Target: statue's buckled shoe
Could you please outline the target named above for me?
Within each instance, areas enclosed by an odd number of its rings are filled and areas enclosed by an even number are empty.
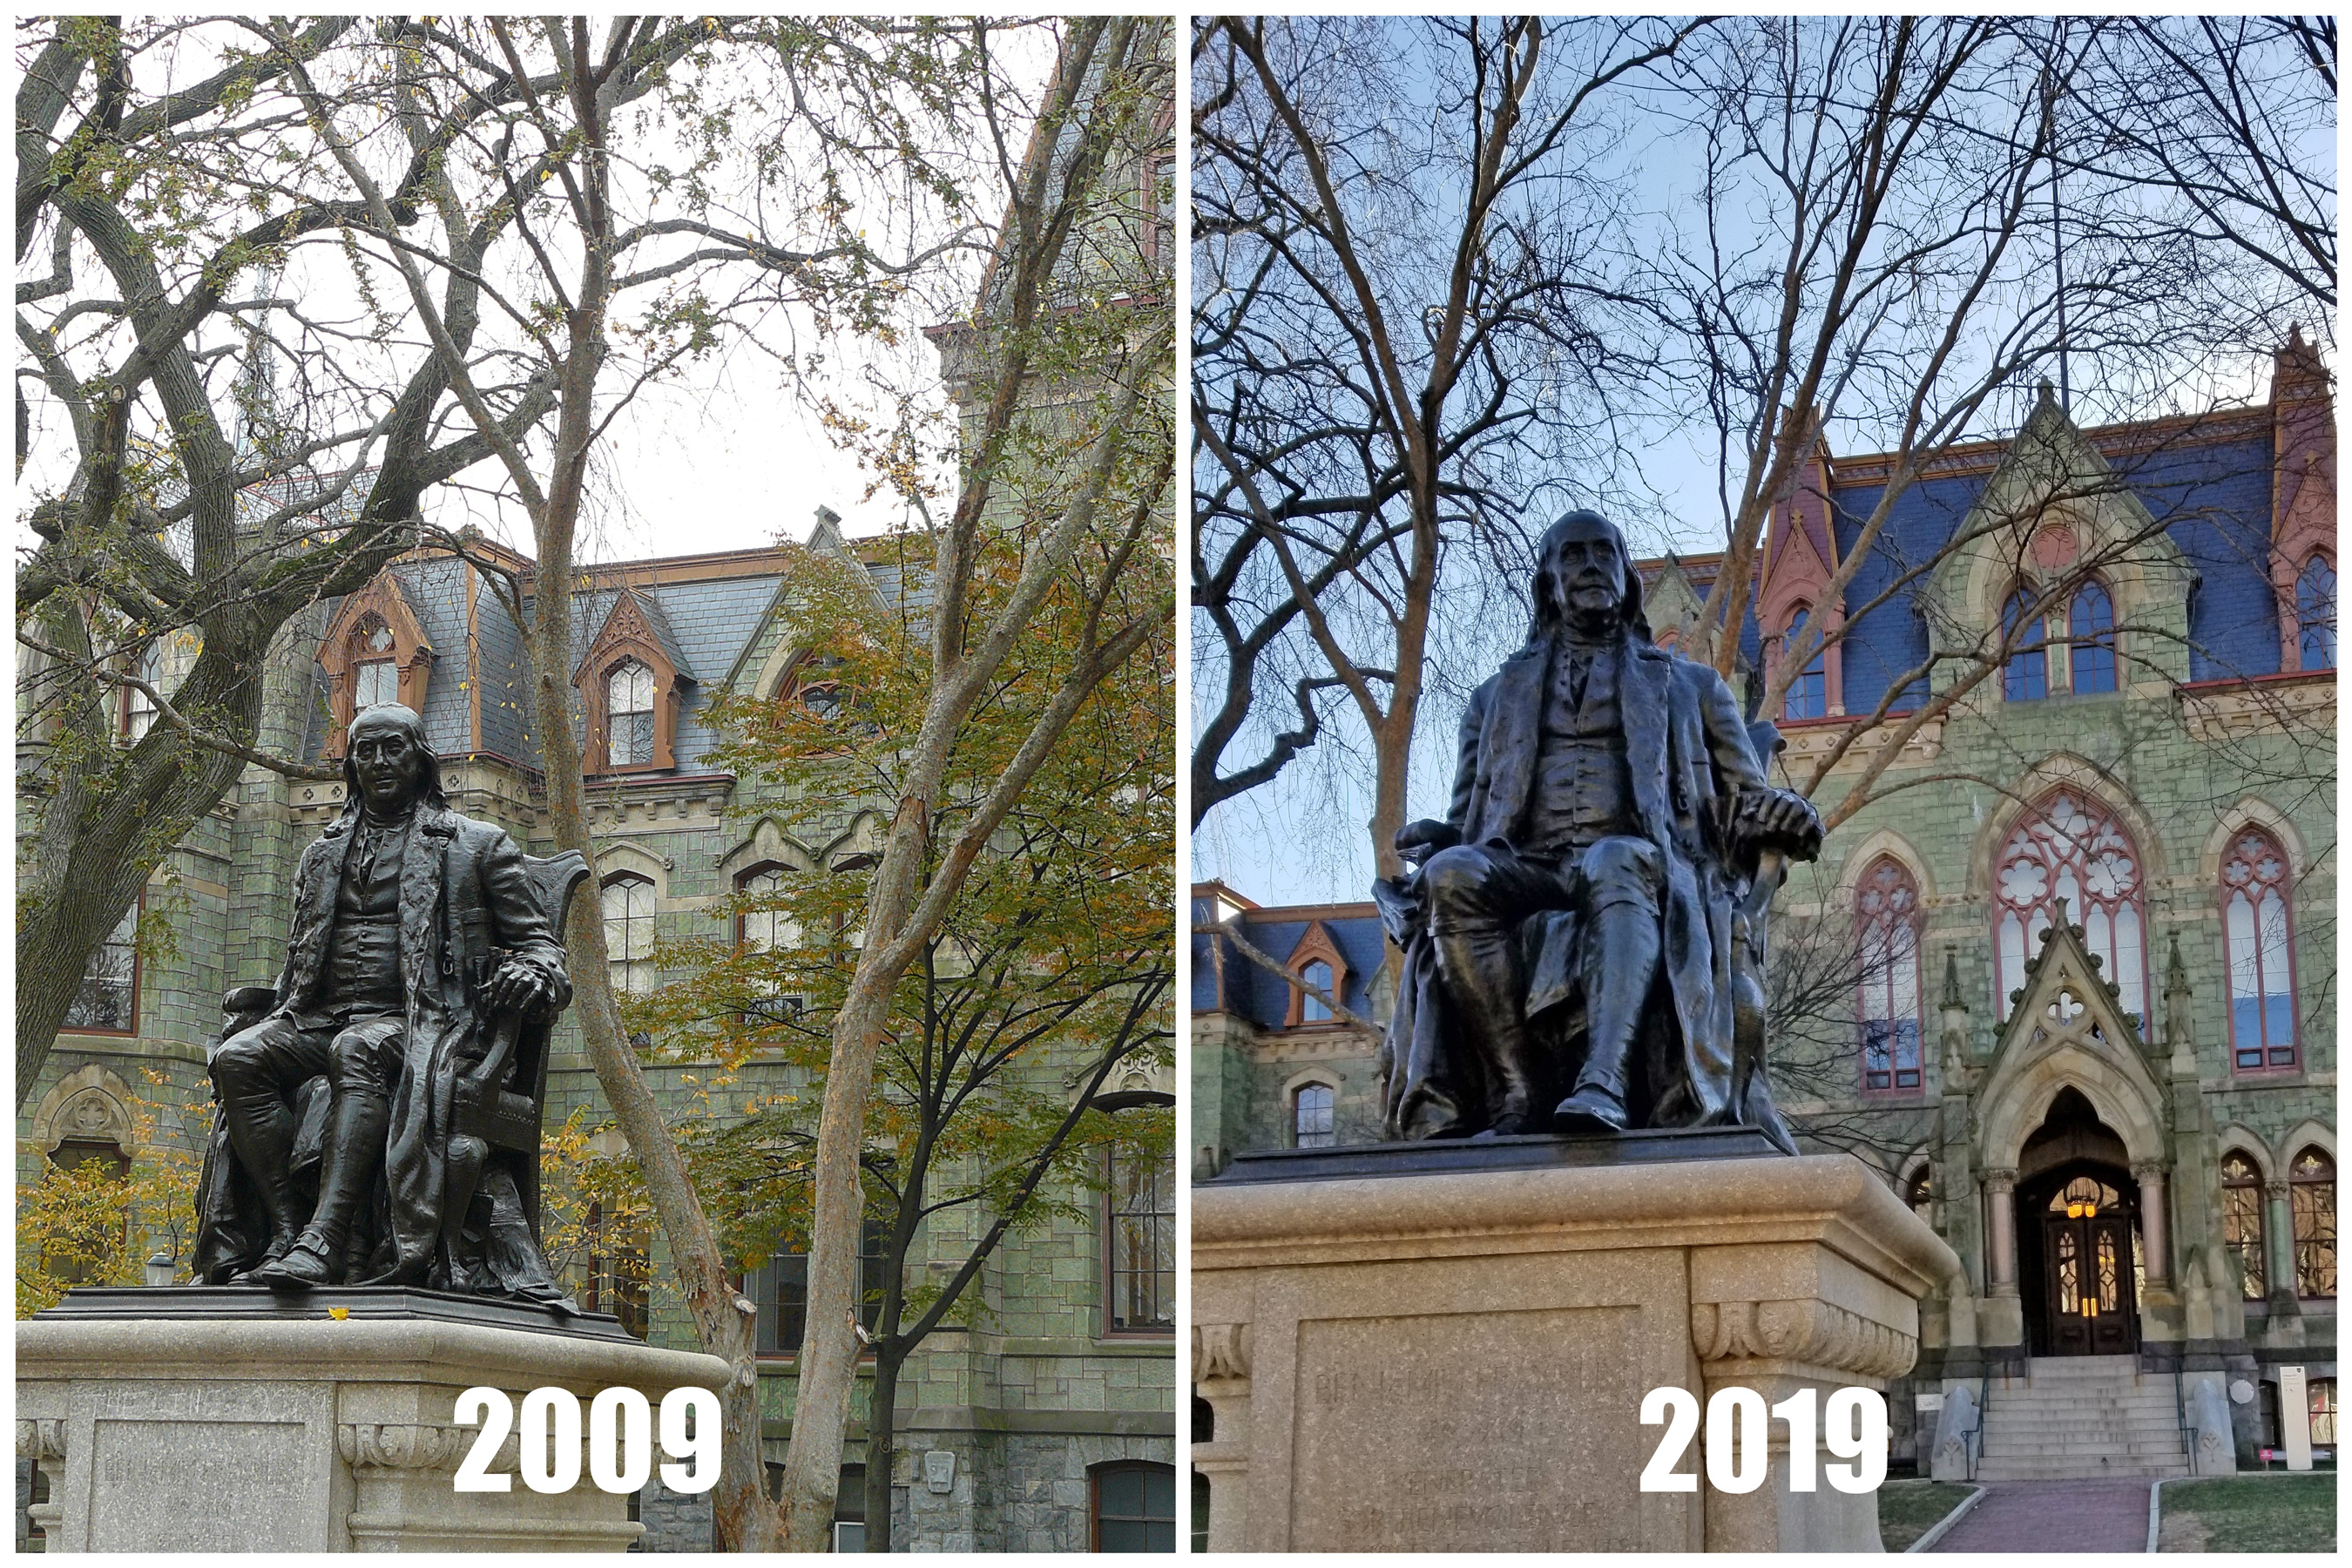
[[[265,1271],[275,1267],[291,1251],[296,1242],[296,1233],[282,1231],[276,1234],[267,1247],[259,1261],[253,1268],[231,1277],[230,1284],[257,1284],[265,1282],[261,1277]]]
[[[1585,1086],[1575,1090],[1555,1109],[1553,1121],[1556,1131],[1574,1135],[1612,1134],[1626,1131],[1630,1120],[1621,1097],[1599,1086]]]
[[[304,1289],[330,1283],[331,1271],[329,1260],[307,1233],[281,1259],[256,1270],[253,1277],[257,1282],[274,1287],[284,1286]]]

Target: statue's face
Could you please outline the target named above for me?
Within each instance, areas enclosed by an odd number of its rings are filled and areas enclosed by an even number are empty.
[[[415,797],[421,787],[425,767],[424,749],[404,722],[389,715],[362,715],[352,727],[349,751],[359,786],[368,803],[381,810],[397,808]]]
[[[1614,531],[1604,523],[1580,521],[1563,525],[1549,537],[1542,568],[1553,602],[1579,619],[1599,619],[1616,613],[1623,598],[1625,568],[1623,549]]]

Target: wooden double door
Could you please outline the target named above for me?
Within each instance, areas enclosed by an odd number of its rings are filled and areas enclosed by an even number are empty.
[[[2048,1354],[2128,1354],[2137,1347],[2133,1259],[2133,1226],[2129,1215],[2118,1207],[2075,1218],[2062,1212],[2042,1215],[2043,1271]]]

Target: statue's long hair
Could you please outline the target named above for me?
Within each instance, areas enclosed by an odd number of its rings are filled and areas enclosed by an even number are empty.
[[[1564,514],[1549,527],[1539,543],[1532,592],[1534,605],[1528,637],[1530,647],[1554,635],[1562,626],[1566,609],[1552,596],[1550,566],[1562,535],[1570,525],[1599,525],[1614,537],[1623,566],[1623,581],[1620,612],[1626,626],[1644,645],[1655,642],[1643,605],[1641,579],[1622,532],[1604,515],[1581,508]]]
[[[383,717],[397,721],[424,758],[420,798],[424,803],[446,810],[448,804],[442,779],[440,760],[428,742],[421,716],[403,704],[381,704],[362,710],[352,722],[354,730],[362,718]],[[359,785],[347,731],[345,750],[341,767],[346,793],[341,821],[348,824],[362,810],[363,796]]]

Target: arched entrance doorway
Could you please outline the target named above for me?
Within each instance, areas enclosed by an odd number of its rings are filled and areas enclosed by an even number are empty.
[[[2101,1122],[2086,1098],[2069,1087],[2057,1094],[2041,1127],[2021,1150],[2016,1209],[2020,1286],[2031,1352],[2037,1355],[2119,1354],[2136,1352],[2139,1342],[2138,1304],[2144,1292],[2145,1269],[2135,1185],[2123,1140]]]

